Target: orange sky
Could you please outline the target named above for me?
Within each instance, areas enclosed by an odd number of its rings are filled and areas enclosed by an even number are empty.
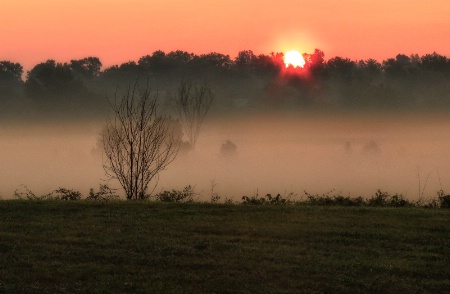
[[[138,59],[159,49],[167,52],[178,49],[200,54],[214,51],[235,57],[240,50],[252,50],[257,54],[297,49],[301,52],[312,53],[315,47],[324,50],[327,59],[337,55],[354,59],[376,58],[382,60],[400,53],[408,54],[417,53],[421,55],[435,51],[446,56],[450,56],[450,0],[322,0],[318,1],[286,0],[271,1],[267,0],[189,0],[0,0],[0,60],[19,62],[27,69],[50,58],[62,62],[90,56],[98,56],[105,66]]]

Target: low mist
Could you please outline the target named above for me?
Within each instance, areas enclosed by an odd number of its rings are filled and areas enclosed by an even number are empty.
[[[392,193],[399,193],[410,199],[435,196],[438,189],[448,190],[450,175],[450,119],[442,113],[418,114],[343,113],[337,114],[306,112],[284,113],[274,114],[241,114],[218,116],[209,115],[203,126],[195,150],[181,151],[173,163],[161,173],[154,194],[163,190],[180,189],[188,185],[194,186],[200,200],[210,200],[211,188],[223,198],[240,200],[243,195],[251,196],[257,193],[264,195],[268,193],[286,195],[293,193],[295,199],[300,199],[305,191],[315,194],[327,193],[332,190],[343,195],[371,197],[378,189]],[[60,187],[79,190],[86,196],[90,188],[97,189],[106,179],[102,166],[102,154],[98,142],[103,122],[66,123],[55,126],[42,124],[4,125],[0,128],[0,196],[4,199],[12,198],[15,190],[24,185],[38,195],[46,194]],[[220,147],[228,140],[236,146],[236,151],[225,155]],[[118,182],[110,181],[109,186],[120,189]]]

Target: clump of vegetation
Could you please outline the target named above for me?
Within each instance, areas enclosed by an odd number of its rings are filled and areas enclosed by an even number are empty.
[[[332,196],[328,195],[334,191],[334,190],[321,195],[316,195],[310,194],[305,191],[305,194],[307,197],[305,204],[319,205],[326,206],[332,205],[345,206],[361,206],[384,207],[407,207],[420,206],[417,202],[406,200],[401,194],[397,194],[391,195],[387,192],[378,189],[376,193],[371,198],[365,199],[360,196],[356,197],[344,196],[338,194]]]
[[[444,191],[442,189],[437,192],[439,201],[439,207],[444,208],[450,209],[450,195],[445,195]]]
[[[215,187],[218,184],[214,181],[211,181],[211,203],[218,203],[220,201],[221,197],[218,193],[214,191]]]
[[[24,185],[21,185],[21,188],[15,190],[13,197],[20,200],[78,200],[82,199],[82,194],[78,191],[70,189],[62,188],[61,187],[55,190],[50,193],[38,196]]]
[[[167,190],[160,193],[156,195],[156,199],[157,201],[166,202],[178,202],[176,203],[185,202],[194,202],[194,196],[197,195],[194,191],[193,187],[191,185],[187,185],[182,191],[173,189],[170,191]]]
[[[364,205],[364,201],[363,197],[359,196],[355,198],[348,196],[337,195],[329,196],[334,190],[328,192],[321,195],[315,194],[311,194],[305,191],[305,196],[306,194],[307,200],[303,203],[307,204],[323,206],[335,205],[344,206],[360,206]]]
[[[378,206],[399,207],[413,206],[417,205],[412,201],[409,201],[405,199],[404,199],[403,195],[399,194],[392,195],[392,196],[387,192],[381,191],[380,189],[375,193],[376,194],[367,200],[367,205],[370,206]]]
[[[108,185],[104,184],[105,185],[100,185],[99,191],[95,192],[93,188],[90,189],[89,196],[85,199],[88,200],[101,201],[116,200],[120,199],[119,195],[116,194],[116,189],[111,189]]]
[[[40,197],[39,197],[24,185],[21,185],[20,188],[16,189],[14,192],[13,196],[15,199],[24,200],[39,200],[42,198]]]
[[[58,188],[60,189],[55,190],[50,194],[49,195],[50,199],[57,200],[79,200],[82,198],[82,194],[78,191],[70,189],[62,188]]]
[[[292,194],[292,193],[287,196],[289,197],[283,198],[280,193],[275,196],[270,195],[272,194],[266,194],[266,196],[264,197],[259,198],[258,192],[256,195],[251,197],[245,196],[242,197],[242,204],[251,205],[267,205],[265,204],[275,205],[292,204],[293,202],[289,199]]]
[[[258,197],[259,195],[257,194],[251,197],[246,196],[242,196],[242,204],[260,205],[264,204],[265,200],[264,198],[260,198]]]
[[[442,189],[437,192],[437,198],[433,198],[426,200],[422,197],[416,201],[405,199],[404,195],[396,193],[392,195],[385,191],[378,189],[374,195],[369,198],[344,196],[338,193],[332,194],[334,190],[328,192],[323,194],[311,194],[305,191],[304,192],[306,199],[297,200],[293,199],[295,195],[291,193],[286,196],[267,194],[263,197],[259,196],[258,192],[253,196],[242,196],[241,202],[235,202],[229,198],[225,198],[221,203],[228,204],[259,205],[301,205],[324,206],[356,206],[379,207],[406,207],[437,208],[450,209],[450,195],[446,195]],[[99,191],[95,191],[91,188],[89,194],[85,199],[79,191],[71,189],[59,188],[47,194],[41,195],[37,195],[24,185],[14,191],[14,199],[25,200],[92,200],[97,201],[120,200],[120,197],[115,190],[106,185],[100,185]],[[144,200],[153,200],[162,202],[189,203],[200,202],[195,197],[201,195],[194,191],[194,187],[188,185],[182,190],[175,189],[162,191],[154,196],[146,195]],[[216,183],[212,180],[210,199],[210,203],[219,203],[222,198],[215,190]]]
[[[20,200],[69,200],[74,201],[83,199],[83,196],[81,192],[76,190],[63,188],[59,188],[49,193],[42,195],[37,195],[26,186],[21,184],[20,188],[16,189],[13,195],[14,198]],[[89,196],[84,199],[89,200],[105,200],[120,199],[119,195],[116,194],[109,186],[105,184],[106,185],[100,185],[100,190],[96,193],[91,187],[89,194]]]

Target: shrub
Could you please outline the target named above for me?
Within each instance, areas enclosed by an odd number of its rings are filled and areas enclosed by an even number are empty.
[[[81,200],[82,194],[78,191],[69,189],[61,188],[57,189],[50,193],[40,196],[39,196],[34,193],[23,184],[20,189],[16,189],[13,196],[17,199],[24,200]]]
[[[251,197],[245,196],[242,197],[242,204],[249,205],[260,205],[264,204],[265,200],[264,198],[258,198],[258,194],[255,194],[257,195]]]
[[[438,191],[439,207],[442,208],[450,208],[450,195],[445,195],[444,191],[442,189]]]
[[[274,197],[270,194],[266,194],[266,196],[261,198],[258,198],[259,194],[256,194],[256,195],[252,197],[244,196],[242,198],[242,204],[259,205],[272,204],[270,205],[285,204],[290,204],[293,202],[286,198],[283,198],[279,193],[278,195]],[[288,195],[292,195],[292,192],[291,194]]]
[[[13,195],[14,198],[22,200],[26,199],[29,200],[37,200],[41,199],[41,198],[37,196],[30,190],[24,185],[20,185],[20,188],[16,189]]]
[[[185,187],[182,191],[173,189],[174,190],[168,191],[164,191],[156,195],[156,200],[164,202],[193,202],[194,200],[193,198],[196,194],[191,186],[191,185]]]
[[[213,179],[211,182],[211,194],[210,199],[211,197],[211,203],[218,203],[220,201],[221,197],[219,194],[214,191],[215,187],[217,184]]]
[[[352,198],[348,196],[337,195],[331,196],[330,195],[334,190],[328,192],[321,195],[315,194],[311,194],[305,191],[305,194],[307,198],[306,204],[315,205],[321,205],[326,206],[330,205],[351,206],[359,206],[364,205],[364,199],[361,197]]]
[[[359,196],[355,198],[352,198],[348,196],[334,196],[333,199],[333,201],[335,205],[348,206],[361,206],[364,204],[364,200],[363,197]]]
[[[411,202],[403,198],[403,195],[399,194],[396,194],[390,197],[388,204],[390,206],[397,207],[401,207],[414,206],[414,203]]]
[[[378,189],[374,196],[367,200],[367,204],[370,206],[386,206],[386,201],[389,197],[389,193],[381,191],[382,190]]]
[[[48,199],[61,200],[80,200],[82,195],[79,191],[74,190],[70,189],[60,188],[56,190],[55,190],[50,194],[48,194]]]
[[[111,189],[108,185],[104,184],[106,185],[100,185],[99,191],[95,193],[93,188],[90,189],[89,195],[86,199],[86,200],[103,201],[114,200],[118,200],[120,196],[115,193],[116,189]]]

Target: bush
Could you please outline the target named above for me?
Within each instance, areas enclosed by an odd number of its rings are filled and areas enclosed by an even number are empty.
[[[290,204],[293,202],[286,198],[283,198],[279,193],[278,195],[274,197],[270,194],[266,194],[266,196],[261,198],[258,198],[258,194],[256,194],[256,195],[252,197],[244,196],[242,198],[242,204],[259,205],[269,204],[273,205],[286,204]],[[291,195],[290,193],[289,196]]]
[[[50,193],[40,196],[38,196],[29,189],[24,185],[21,185],[21,189],[16,189],[14,193],[14,198],[22,200],[77,200],[81,200],[82,194],[78,191],[69,189],[61,188],[57,189]]]
[[[450,208],[450,195],[445,195],[444,191],[442,190],[443,189],[439,190],[437,194],[438,194],[439,206],[441,208]]]
[[[93,188],[90,189],[89,195],[86,199],[86,200],[103,201],[114,200],[118,200],[120,196],[115,193],[116,190],[111,189],[108,185],[104,184],[106,185],[100,185],[99,191],[95,193]]]
[[[196,194],[191,186],[190,185],[185,187],[182,191],[173,189],[172,191],[165,191],[160,193],[156,195],[156,200],[163,202],[192,202],[194,201],[193,196],[196,195]]]
[[[364,201],[363,197],[359,196],[355,198],[352,198],[348,196],[334,196],[333,198],[333,202],[335,205],[348,206],[360,206],[364,205]]]
[[[74,190],[70,189],[60,188],[50,193],[52,194],[48,194],[48,198],[50,199],[59,200],[80,200],[82,195],[79,191]]]
[[[374,196],[367,200],[367,204],[370,206],[386,206],[387,199],[389,198],[389,193],[381,191],[382,190],[378,189]]]
[[[388,206],[399,207],[415,206],[413,205],[415,204],[411,202],[403,198],[404,197],[400,194],[394,194],[389,200]]]
[[[264,198],[258,198],[258,194],[255,194],[257,195],[251,197],[245,196],[242,197],[242,204],[249,205],[260,205],[264,204],[265,200]]]
[[[379,189],[374,196],[367,200],[367,205],[372,206],[379,206],[384,207],[382,206],[393,207],[399,207],[418,206],[422,206],[420,201],[416,202],[412,202],[405,199],[404,199],[403,195],[399,194],[396,194],[391,196],[388,192],[384,192]]]
[[[307,198],[306,204],[327,206],[331,205],[348,206],[361,206],[365,203],[363,198],[361,197],[352,198],[348,196],[337,195],[331,196],[330,195],[334,190],[328,192],[321,195],[315,194],[311,194],[305,191],[305,194]]]
[[[42,198],[35,195],[35,194],[24,185],[20,185],[20,188],[16,189],[13,195],[13,197],[20,200],[25,200],[23,199],[30,200],[39,200]]]

